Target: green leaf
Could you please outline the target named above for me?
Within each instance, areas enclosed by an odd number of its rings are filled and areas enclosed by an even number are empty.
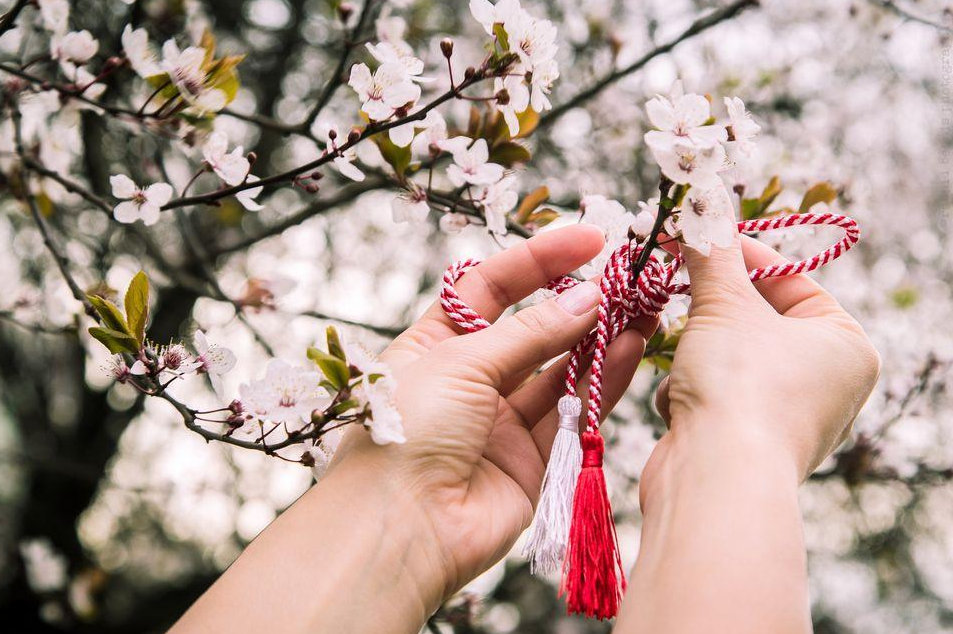
[[[526,195],[521,202],[518,207],[516,215],[517,222],[523,224],[527,222],[532,212],[549,198],[549,191],[547,187],[543,185]]]
[[[834,201],[837,197],[837,191],[830,182],[822,182],[814,185],[805,193],[798,209],[798,213],[804,213],[808,211],[815,205],[822,202],[828,204]]]
[[[529,161],[531,157],[530,151],[525,147],[518,143],[508,141],[496,145],[490,152],[489,158],[490,162],[497,163],[509,168],[519,163],[525,163]]]
[[[758,198],[748,199],[743,199],[741,205],[741,214],[743,220],[751,220],[766,215],[771,205],[783,189],[780,180],[777,176],[773,176],[765,187],[761,194]]]
[[[113,330],[133,336],[120,310],[115,304],[96,295],[87,295],[87,298],[100,316],[104,325],[109,329]]]
[[[89,334],[103,344],[110,352],[115,354],[126,352],[134,354],[139,351],[139,343],[135,338],[127,333],[108,328],[98,327],[88,328]]]
[[[527,109],[517,114],[517,116],[519,123],[519,132],[516,136],[516,138],[524,138],[528,137],[534,132],[538,125],[540,120],[540,115],[531,108],[527,108]]]
[[[495,23],[493,26],[493,33],[501,47],[503,51],[508,51],[510,48],[508,39],[508,35],[502,23]]]
[[[139,271],[132,279],[126,292],[124,300],[127,321],[130,332],[136,338],[140,345],[144,342],[146,324],[148,317],[149,303],[149,281],[144,271]]]
[[[559,217],[559,212],[550,208],[543,208],[533,212],[528,219],[526,225],[531,225],[537,228],[540,228],[547,225],[557,218]]]
[[[326,330],[326,337],[328,352],[335,357],[343,361],[347,361],[345,352],[338,333],[334,326],[328,326]]]
[[[371,137],[374,142],[378,147],[384,159],[394,170],[399,177],[403,177],[411,161],[412,156],[410,146],[403,147],[399,147],[390,140],[389,136],[386,132],[377,134]]]
[[[327,380],[332,385],[335,390],[340,390],[346,387],[350,376],[350,372],[346,362],[337,357],[317,348],[312,347],[307,350],[307,357],[317,364]]]
[[[352,399],[348,399],[334,405],[330,411],[331,416],[338,416],[350,410],[355,409],[361,404],[357,401]]]

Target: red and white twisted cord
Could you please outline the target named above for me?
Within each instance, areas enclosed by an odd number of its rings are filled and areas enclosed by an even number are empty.
[[[675,283],[674,278],[683,261],[679,255],[664,264],[651,255],[635,284],[630,284],[632,258],[638,258],[642,248],[625,243],[611,253],[600,282],[602,297],[598,309],[597,327],[573,348],[566,372],[566,394],[575,395],[580,360],[583,354],[591,352],[593,356],[590,372],[587,431],[596,432],[600,426],[602,394],[602,375],[607,347],[627,326],[632,320],[644,315],[657,315],[664,309],[671,295],[690,293],[690,283]],[[751,270],[748,275],[752,281],[798,274],[815,270],[840,256],[859,241],[859,228],[851,217],[826,213],[822,214],[793,214],[738,222],[739,233],[753,233],[788,228],[794,226],[826,225],[842,228],[845,232],[844,237],[823,251],[809,258],[794,262],[787,262]],[[467,332],[476,332],[491,325],[465,303],[456,292],[455,284],[467,270],[479,264],[478,260],[468,259],[453,264],[444,273],[440,299],[441,306],[454,323]],[[546,285],[548,289],[560,294],[580,282],[570,276],[560,276]]]

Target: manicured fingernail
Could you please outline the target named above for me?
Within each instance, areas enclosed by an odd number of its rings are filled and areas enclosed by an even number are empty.
[[[594,308],[600,302],[601,294],[598,286],[589,281],[585,281],[576,285],[559,295],[556,300],[557,304],[565,310],[570,313],[577,316],[582,315]]]

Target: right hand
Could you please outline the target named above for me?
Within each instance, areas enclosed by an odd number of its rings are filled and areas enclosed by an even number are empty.
[[[681,246],[692,285],[692,301],[687,324],[679,342],[670,376],[660,385],[655,404],[672,432],[663,438],[643,474],[643,498],[651,492],[658,470],[672,444],[680,437],[703,452],[708,447],[730,447],[731,459],[743,459],[748,451],[768,452],[769,458],[787,462],[802,481],[848,436],[852,422],[877,382],[880,366],[879,356],[860,325],[825,290],[804,274],[770,279],[751,284],[747,270],[786,261],[777,252],[752,238],[738,238],[730,248],[713,248],[709,258],[689,247]]]

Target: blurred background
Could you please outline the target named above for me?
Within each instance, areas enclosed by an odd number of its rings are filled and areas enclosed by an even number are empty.
[[[796,207],[809,186],[828,181],[838,194],[828,207],[857,217],[864,234],[859,247],[816,275],[864,325],[884,358],[882,381],[855,426],[855,435],[801,490],[817,633],[953,632],[953,405],[949,367],[953,356],[953,207],[953,4],[936,0],[818,0],[745,2],[670,0],[526,0],[530,12],[558,24],[560,76],[552,97],[556,114],[527,141],[534,158],[519,175],[522,192],[546,184],[568,223],[581,195],[599,192],[629,207],[654,195],[658,175],[642,143],[645,101],[681,77],[688,91],[742,97],[762,127],[753,183],[762,188],[777,173],[784,188],[774,205]],[[205,440],[187,430],[169,404],[114,384],[103,369],[107,353],[87,336],[74,301],[12,187],[10,147],[0,152],[0,572],[0,622],[4,631],[148,632],[165,630],[259,532],[311,484],[309,469]],[[240,363],[226,380],[226,393],[261,373],[269,355],[299,360],[328,323],[345,323],[350,336],[379,349],[431,301],[441,272],[450,260],[500,249],[480,226],[448,237],[434,223],[396,224],[391,219],[392,184],[372,176],[362,183],[339,182],[330,173],[316,196],[290,186],[264,192],[261,212],[247,213],[234,203],[188,211],[187,220],[205,253],[188,248],[179,224],[167,220],[151,227],[117,225],[81,198],[51,187],[49,218],[83,288],[123,289],[141,267],[155,284],[151,338],[161,343],[200,327],[235,351]],[[306,134],[289,134],[274,122],[301,122],[339,58],[341,33],[336,4],[325,0],[79,0],[72,2],[71,29],[89,29],[100,41],[100,57],[118,53],[124,24],[145,26],[155,43],[211,28],[222,52],[248,55],[238,68],[242,89],[214,125],[258,155],[255,172],[263,175],[313,159],[316,142]],[[553,581],[531,577],[516,551],[446,604],[427,628],[443,633],[606,632],[608,625],[564,616]],[[119,171],[145,175],[160,162],[175,182],[188,177],[188,163],[138,126],[84,111],[49,114],[46,124],[64,147],[66,173],[108,199],[108,176]],[[638,479],[645,460],[664,429],[649,403],[661,372],[646,364],[610,420],[609,477],[625,565],[634,563],[639,541]],[[441,83],[440,37],[455,38],[455,59],[480,61],[482,32],[463,0],[404,0],[384,3],[376,11],[407,21],[406,38]],[[25,26],[0,37],[0,60],[21,60],[37,9],[25,5],[19,19]],[[358,100],[347,87],[336,92],[317,123],[355,124]],[[144,92],[127,71],[110,76],[104,101],[125,104]],[[795,256],[832,241],[831,233],[784,238],[779,247]],[[587,86],[635,63],[637,67],[590,97],[575,99]],[[195,407],[219,402],[198,383],[179,395]],[[464,128],[470,104],[457,102],[446,114],[451,123]],[[0,14],[28,3],[2,0]],[[360,158],[372,166],[381,158],[365,151]]]

